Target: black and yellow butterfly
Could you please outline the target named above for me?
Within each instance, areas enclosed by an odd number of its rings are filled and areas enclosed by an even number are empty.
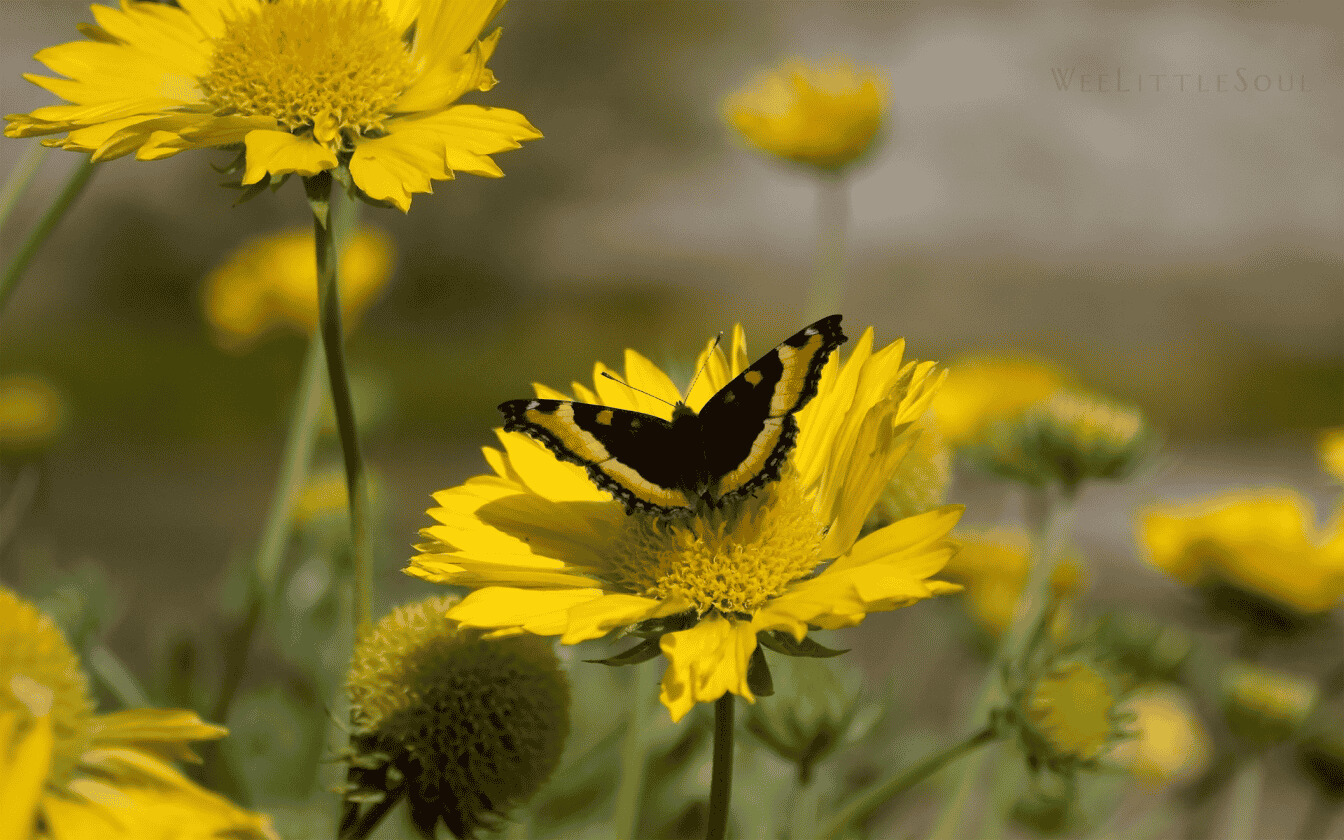
[[[543,444],[559,459],[584,466],[593,482],[623,503],[628,513],[638,510],[660,514],[688,513],[701,505],[716,507],[749,495],[780,476],[781,467],[794,447],[798,431],[795,415],[817,392],[822,368],[832,352],[847,340],[841,329],[841,315],[833,315],[809,325],[766,354],[712,396],[698,413],[681,401],[674,405],[671,420],[619,408],[552,399],[518,399],[501,403],[505,431],[520,431]]]

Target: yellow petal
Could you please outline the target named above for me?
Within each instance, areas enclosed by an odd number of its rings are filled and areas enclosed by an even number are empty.
[[[257,183],[268,174],[275,176],[293,173],[308,177],[336,167],[338,162],[334,153],[309,138],[296,136],[283,131],[257,130],[247,134],[245,139],[246,153],[246,169],[242,181],[244,185]]]
[[[569,630],[569,612],[571,608],[609,596],[603,590],[596,588],[553,590],[541,590],[494,586],[473,591],[448,612],[448,617],[459,622],[465,627],[492,628],[519,628],[534,634],[560,636]]]
[[[432,193],[431,181],[452,178],[444,160],[443,142],[440,136],[433,131],[402,128],[382,137],[362,140],[357,144],[350,163],[351,174],[358,187],[375,200],[389,202],[404,212],[409,210],[412,193]]]
[[[20,727],[20,714],[9,712],[0,715],[0,779],[4,780],[0,785],[0,840],[30,840],[34,835],[37,814],[36,809],[45,785],[53,748],[52,724],[49,714],[38,717],[25,727]]]
[[[713,702],[729,692],[740,695],[750,702],[756,702],[747,682],[749,660],[756,647],[756,632],[750,623],[730,620],[715,616],[702,621],[690,629],[664,635],[659,646],[669,662],[661,683],[660,699],[669,710],[673,722],[678,721],[699,702]]]

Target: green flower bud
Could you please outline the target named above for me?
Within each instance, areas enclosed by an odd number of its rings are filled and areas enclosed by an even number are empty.
[[[1228,666],[1223,678],[1223,703],[1229,726],[1237,735],[1258,746],[1267,746],[1288,740],[1298,734],[1317,705],[1319,691],[1313,683],[1287,674],[1244,663],[1235,663]]]

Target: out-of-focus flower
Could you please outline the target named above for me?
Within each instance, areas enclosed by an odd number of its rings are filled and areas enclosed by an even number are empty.
[[[422,530],[425,540],[407,572],[424,579],[475,588],[449,615],[465,625],[560,636],[563,644],[575,644],[631,625],[656,640],[668,663],[660,698],[677,721],[700,702],[711,702],[730,692],[754,701],[747,674],[761,634],[788,635],[801,642],[810,629],[855,626],[869,613],[902,607],[957,588],[934,577],[952,552],[945,538],[961,511],[953,505],[901,520],[859,538],[867,517],[913,442],[908,428],[927,408],[939,379],[932,363],[902,363],[903,341],[875,351],[870,328],[844,363],[832,358],[821,376],[817,395],[798,414],[798,444],[782,467],[780,478],[737,502],[672,518],[637,511],[628,514],[621,503],[595,486],[582,466],[560,461],[541,444],[519,432],[499,433],[503,450],[485,450],[493,472],[434,495],[440,506],[428,511],[440,524]],[[669,377],[641,355],[627,350],[624,386],[595,373],[593,391],[576,385],[578,399],[669,418],[680,393]],[[733,332],[730,358],[714,342],[701,354],[687,403],[696,410],[750,364],[740,325]],[[560,392],[538,386],[540,398],[568,398]]]
[[[1344,427],[1335,427],[1322,432],[1318,442],[1318,456],[1323,469],[1341,483],[1344,483]]]
[[[66,417],[65,401],[59,392],[47,381],[31,375],[12,375],[0,377],[0,455],[38,450],[45,446],[64,428]]]
[[[199,0],[179,6],[131,0],[118,8],[94,5],[95,24],[81,28],[88,39],[39,50],[35,58],[66,79],[27,75],[28,79],[69,102],[7,116],[6,136],[62,135],[43,142],[88,154],[96,161],[134,153],[142,161],[165,158],[191,148],[232,147],[242,151],[242,185],[255,185],[294,173],[305,177],[346,166],[355,186],[369,199],[409,210],[412,193],[431,191],[431,180],[453,178],[455,170],[497,178],[503,174],[489,156],[542,136],[521,114],[510,110],[454,103],[467,92],[490,90],[496,79],[486,66],[501,31],[479,37],[504,0],[426,0],[404,3],[367,0]]]
[[[1223,677],[1223,703],[1229,727],[1241,737],[1258,744],[1274,744],[1288,740],[1298,734],[1317,706],[1320,691],[1312,682],[1285,673],[1246,663],[1233,663],[1227,667]]]
[[[1037,486],[1055,484],[1071,490],[1087,479],[1121,479],[1131,473],[1148,449],[1148,434],[1145,421],[1139,412],[1102,398],[1064,389],[1027,409],[1014,420],[999,423],[988,429],[982,442],[971,450],[971,458],[981,466],[1002,476]]]
[[[246,348],[273,328],[286,325],[309,335],[319,323],[317,274],[314,259],[314,233],[310,228],[268,236],[239,248],[206,278],[202,294],[205,315],[219,344],[230,349]],[[351,238],[342,255],[340,267],[342,318],[347,331],[352,328],[390,279],[394,253],[390,238],[380,231],[366,228]]]
[[[445,615],[458,599],[444,596],[399,607],[385,617],[358,643],[347,679],[355,734],[348,795],[355,801],[375,801],[404,785],[414,822],[426,838],[433,838],[440,819],[457,837],[472,837],[478,829],[496,824],[506,812],[530,798],[557,767],[569,727],[569,688],[549,641],[532,636],[484,638],[481,631],[462,629]]]
[[[1139,535],[1148,562],[1187,585],[1225,584],[1301,614],[1321,613],[1337,604],[1344,593],[1344,539],[1328,539],[1317,532],[1309,504],[1298,493],[1283,488],[1254,491],[1237,491],[1204,501],[1181,505],[1160,505],[1149,508],[1142,516]]]
[[[944,576],[963,585],[965,602],[973,618],[983,627],[995,636],[1001,635],[1010,625],[1028,576],[1030,561],[1030,541],[1026,533],[1019,530],[1000,529],[976,533],[957,534],[954,540],[959,549],[943,570]],[[1076,594],[1085,583],[1085,570],[1075,559],[1064,557],[1056,564],[1051,581],[1052,597],[1063,599]]]
[[[51,619],[4,588],[0,588],[0,780],[0,836],[49,840],[169,840],[278,840],[266,818],[243,810],[188,780],[171,763],[194,758],[188,742],[223,737],[225,729],[203,723],[194,713],[180,710],[140,709],[95,715],[85,676],[76,657]]]
[[[940,429],[949,445],[959,447],[980,442],[987,430],[996,424],[1017,419],[1026,409],[1047,399],[1065,384],[1064,376],[1052,366],[1023,359],[971,358],[950,364],[944,383],[932,405]]]
[[[918,436],[874,507],[865,526],[865,530],[874,530],[899,519],[928,511],[944,503],[951,478],[951,452],[944,442],[932,412],[927,412],[913,424],[912,429]]]
[[[1148,786],[1158,787],[1185,782],[1201,775],[1209,764],[1211,753],[1209,736],[1187,697],[1179,690],[1169,685],[1150,684],[1136,689],[1122,704],[1122,712],[1133,717],[1129,727],[1132,737],[1122,740],[1113,747],[1108,757],[1127,769]]]
[[[795,61],[759,77],[754,84],[726,98],[723,109],[726,121],[756,147],[774,156],[826,170],[838,170],[865,156],[882,125],[888,83],[884,74],[874,68],[856,68],[849,63],[837,62],[824,67]]]
[[[1091,765],[1124,736],[1120,707],[1121,697],[1110,676],[1089,661],[1067,659],[1054,664],[1022,688],[1015,700],[1014,717],[1020,722],[1020,737],[1029,762],[1035,767],[1044,766],[1055,769]]]
[[[1328,713],[1316,715],[1298,742],[1297,753],[1300,765],[1322,794],[1338,800],[1344,797],[1344,715],[1338,707]]]

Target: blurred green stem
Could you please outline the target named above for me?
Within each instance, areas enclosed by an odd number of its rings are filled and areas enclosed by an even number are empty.
[[[841,311],[844,295],[846,259],[846,241],[850,215],[849,181],[843,175],[818,178],[817,211],[817,246],[813,285],[808,306],[808,317],[822,317]]]
[[[9,218],[19,199],[26,191],[40,165],[51,149],[35,141],[30,144],[19,162],[7,178],[0,194],[0,234],[4,231],[8,223]]]
[[[715,703],[715,717],[712,772],[706,840],[725,840],[727,828],[731,793],[734,746],[734,695],[726,692]]]
[[[1304,815],[1296,836],[1300,840],[1327,840],[1332,823],[1344,807],[1344,799],[1318,791]]]
[[[867,822],[888,801],[932,775],[953,761],[978,749],[999,737],[993,728],[985,727],[958,744],[929,756],[916,764],[874,785],[860,795],[828,824],[818,836],[823,840],[840,837],[847,828]]]
[[[1256,757],[1243,765],[1233,783],[1229,793],[1231,801],[1227,810],[1227,820],[1218,836],[1228,840],[1253,840],[1256,836],[1256,825],[1264,778],[1264,766],[1262,758]]]
[[[623,840],[637,836],[640,803],[642,798],[644,776],[647,759],[646,754],[645,736],[649,711],[653,702],[649,695],[641,691],[640,681],[647,669],[641,664],[627,668],[634,688],[627,718],[627,728],[623,738],[620,756],[621,770],[616,793],[616,802],[611,825],[615,840]]]
[[[1050,585],[1061,549],[1071,528],[1075,495],[1074,490],[1062,490],[1055,496],[1047,487],[1037,490],[1036,521],[1033,525],[1032,563],[1011,624],[1001,641],[978,693],[971,717],[971,725],[982,725],[1002,693],[1000,682],[1004,668],[1029,656],[1045,632],[1051,613]],[[964,763],[954,794],[948,798],[929,840],[953,840],[962,836],[961,821],[975,786],[982,774],[986,755],[982,754]]]
[[[64,187],[55,200],[47,209],[6,268],[3,276],[0,280],[0,312],[3,312],[13,292],[32,259],[82,191],[93,173],[95,166],[88,158],[82,160],[75,170],[71,173]]]
[[[320,329],[325,350],[333,405],[344,460],[350,517],[354,581],[354,605],[355,635],[357,639],[372,629],[372,564],[368,527],[368,504],[365,470],[360,448],[344,353],[344,333],[342,325],[339,278],[339,257],[352,225],[355,207],[354,201],[328,171],[303,180],[314,216],[315,250],[319,291]]]
[[[139,683],[120,659],[103,645],[97,645],[88,651],[86,662],[91,672],[113,695],[122,706],[127,709],[145,708],[152,705],[146,693]]]

